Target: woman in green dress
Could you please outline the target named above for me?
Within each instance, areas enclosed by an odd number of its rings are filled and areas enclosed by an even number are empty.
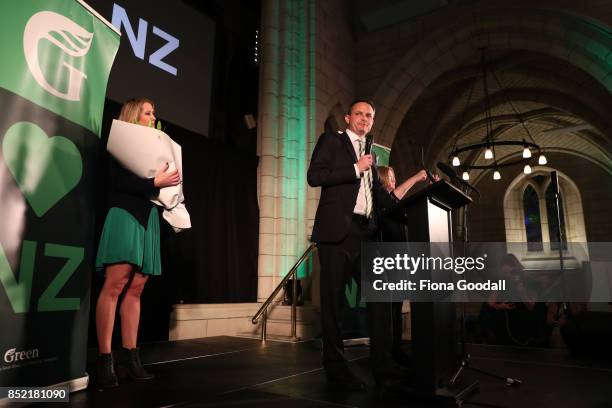
[[[149,276],[161,275],[159,219],[157,209],[150,199],[157,196],[160,188],[176,185],[180,183],[180,176],[177,170],[168,171],[168,164],[162,165],[153,179],[141,178],[124,168],[116,161],[111,159],[110,170],[110,179],[109,210],[106,217],[96,259],[96,270],[104,272],[105,280],[96,305],[96,327],[99,350],[97,369],[97,383],[99,388],[113,387],[118,385],[117,377],[114,370],[111,342],[117,304],[120,294],[125,291],[120,307],[122,347],[115,355],[118,368],[126,371],[132,379],[147,380],[154,377],[142,367],[137,346],[137,338],[140,315],[140,297]],[[118,119],[126,122],[149,126],[155,123],[154,102],[145,98],[131,99],[124,104]]]

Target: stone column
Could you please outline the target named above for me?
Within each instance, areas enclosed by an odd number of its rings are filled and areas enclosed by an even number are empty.
[[[264,301],[308,246],[307,216],[308,192],[306,173],[311,149],[316,137],[315,125],[314,54],[315,0],[264,0],[262,7],[260,89],[257,151],[260,158],[258,173],[258,192],[260,211],[258,278],[258,301]]]

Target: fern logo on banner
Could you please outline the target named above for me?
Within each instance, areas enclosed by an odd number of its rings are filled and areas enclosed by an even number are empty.
[[[92,44],[93,34],[64,16],[50,11],[42,11],[33,15],[26,24],[23,36],[23,48],[26,62],[31,73],[37,82],[44,90],[57,97],[70,101],[79,101],[81,97],[81,90],[83,82],[88,76],[83,72],[85,63],[84,57],[88,52]],[[57,51],[47,48],[39,52],[39,43],[43,40],[47,40],[64,54],[64,58],[58,58]],[[55,78],[57,83],[51,85],[46,78]],[[62,74],[62,70],[68,71]]]
[[[107,84],[113,61],[118,49],[120,34],[109,22],[102,19],[82,0],[30,0],[8,1],[0,0],[1,19],[0,34],[2,41],[0,48],[0,88],[17,95],[74,123],[83,127],[99,137]]]

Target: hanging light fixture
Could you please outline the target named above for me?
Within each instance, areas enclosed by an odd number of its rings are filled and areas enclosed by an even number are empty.
[[[463,171],[462,175],[462,179],[466,181],[468,181],[470,179],[469,174],[467,171]]]
[[[531,158],[532,155],[530,150],[528,146],[525,144],[522,155],[522,157],[526,159]],[[525,140],[522,141],[525,143]]]
[[[520,112],[508,97],[499,79],[494,71],[488,69],[485,56],[486,49],[482,48],[481,53],[482,84],[484,95],[483,99],[486,130],[483,142],[460,146],[458,144],[458,140],[463,130],[465,114],[468,109],[476,81],[472,84],[462,118],[461,126],[456,136],[452,150],[448,157],[455,167],[461,166],[459,170],[462,170],[464,175],[470,169],[494,170],[493,179],[498,180],[502,178],[498,168],[522,164],[524,174],[530,174],[532,169],[532,150],[539,154],[537,164],[542,165],[547,164],[547,160],[525,123]],[[499,89],[499,94],[506,98],[506,102],[510,107],[527,136],[521,140],[495,140],[494,137],[488,76],[491,76]],[[500,146],[513,146],[522,148],[522,153],[518,152],[521,156],[499,163],[497,162],[498,156],[494,149]],[[479,165],[469,165],[465,156],[462,163],[459,159],[459,154],[466,152],[480,152],[484,148],[484,159],[493,162]]]

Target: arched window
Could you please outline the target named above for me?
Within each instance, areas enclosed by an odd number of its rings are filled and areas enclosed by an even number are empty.
[[[551,245],[551,250],[559,250],[559,232],[560,230],[563,244],[563,249],[567,249],[567,239],[565,226],[563,202],[561,194],[559,194],[559,219],[561,227],[559,229],[555,196],[552,186],[551,183],[546,190],[545,196],[546,200],[546,206],[548,221],[549,234]]]
[[[576,184],[564,174],[558,174],[559,184],[562,193],[561,208],[561,230],[557,227],[557,215],[554,195],[550,187],[550,168],[541,167],[528,176],[521,172],[509,185],[504,195],[504,221],[506,241],[510,243],[527,243],[518,250],[520,257],[528,263],[530,269],[539,269],[556,268],[558,264],[559,239],[557,231],[561,231],[565,254],[570,256],[576,256],[568,242],[587,242],[585,229],[584,214],[580,192]]]
[[[528,185],[523,194],[524,221],[528,246],[528,251],[543,251],[542,236],[541,221],[538,196],[534,188],[530,185]]]

